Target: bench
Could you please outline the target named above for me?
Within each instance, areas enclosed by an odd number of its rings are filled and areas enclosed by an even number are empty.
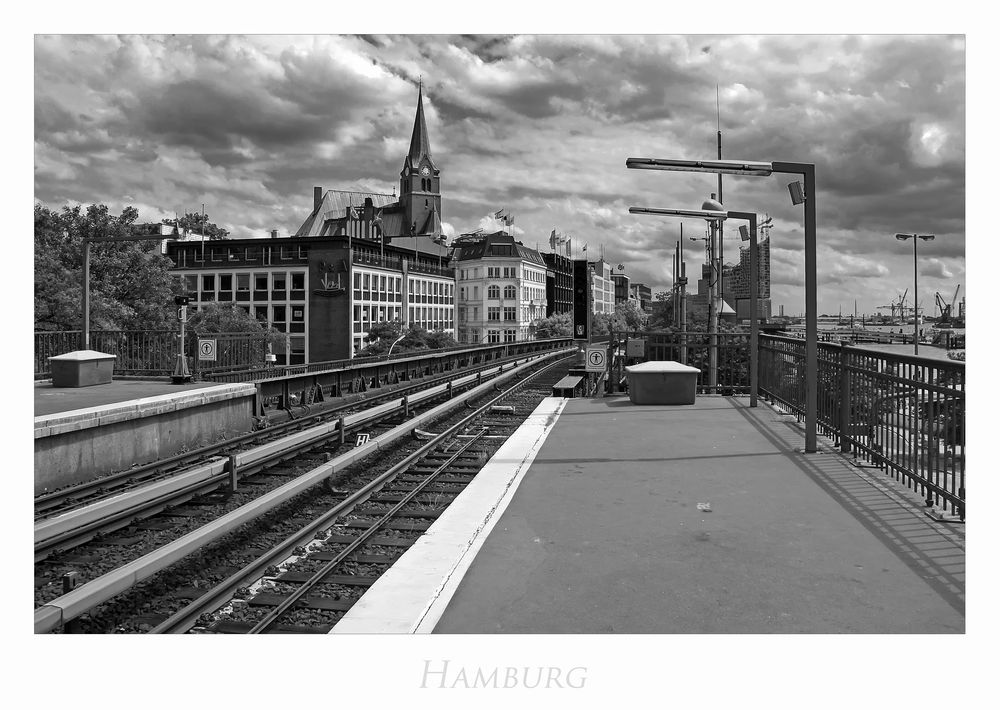
[[[557,382],[553,387],[553,396],[558,397],[564,397],[571,398],[577,396],[577,390],[581,385],[584,380],[583,376],[567,375]]]

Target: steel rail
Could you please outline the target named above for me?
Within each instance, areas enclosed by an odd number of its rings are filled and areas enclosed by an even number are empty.
[[[287,558],[292,550],[314,539],[316,532],[327,527],[337,518],[349,512],[357,505],[367,500],[371,495],[449,438],[480,416],[496,403],[536,377],[540,376],[561,361],[557,361],[528,376],[498,396],[493,398],[442,432],[435,434],[415,451],[376,478],[261,556],[232,575],[152,629],[150,633],[184,633],[192,628],[201,614],[224,605],[245,582],[259,576],[269,567]]]
[[[250,441],[273,437],[287,430],[301,430],[306,423],[335,417],[338,413],[358,406],[359,402],[369,403],[383,399],[389,399],[418,392],[453,379],[455,372],[440,376],[427,378],[418,383],[395,388],[391,391],[368,398],[345,402],[299,418],[271,425],[266,429],[240,434],[223,442],[215,443],[122,471],[40,495],[34,498],[36,520],[53,516],[44,514],[67,500],[87,496],[113,485],[154,477],[160,472],[175,476],[178,471],[164,470],[176,464],[183,465],[204,458],[222,454],[236,446]],[[499,365],[519,360],[522,356],[514,356],[462,369],[470,374],[486,371]],[[118,495],[126,488],[123,484],[122,490],[109,491],[109,495],[103,496],[100,500]],[[97,500],[85,503],[91,504]]]
[[[348,452],[299,476],[278,488],[146,555],[87,583],[35,609],[34,614],[34,628],[36,633],[49,632],[117,595],[238,527],[259,517],[331,475],[386,447],[418,427],[439,417],[462,402],[451,399]],[[472,396],[484,393],[498,381],[504,381],[541,362],[566,354],[565,350],[540,355],[486,383],[478,385],[465,394]]]
[[[403,496],[401,500],[351,542],[331,560],[324,565],[279,604],[271,610],[247,632],[252,635],[261,633],[269,628],[311,590],[325,577],[338,567],[359,548],[363,545],[404,507],[412,501],[425,488],[484,435],[490,430],[486,426],[472,439],[468,440],[421,482]]]
[[[34,527],[35,545],[35,562],[43,560],[55,550],[84,542],[98,532],[112,530],[130,523],[134,518],[160,511],[172,502],[179,502],[226,484],[234,478],[234,470],[223,470],[223,462],[216,460],[184,473],[179,473],[139,488],[93,502],[62,514],[36,522]],[[267,465],[317,446],[340,434],[340,422],[336,420],[303,430],[233,456],[231,460],[236,469],[245,476],[256,472]],[[505,364],[501,363],[491,368],[455,379],[384,403],[344,418],[344,432],[375,424],[413,406],[479,380],[482,376],[502,373]]]

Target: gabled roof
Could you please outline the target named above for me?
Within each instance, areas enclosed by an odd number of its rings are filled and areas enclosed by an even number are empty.
[[[442,230],[441,220],[435,205],[422,226],[418,228],[417,233],[421,235],[430,235],[435,237],[440,235]]]
[[[467,244],[456,245],[456,260],[461,261],[491,257],[519,258],[545,267],[544,259],[536,250],[529,248],[514,240],[511,236],[501,232],[483,235],[478,241]]]
[[[394,247],[409,250],[417,249],[421,255],[426,255],[441,256],[447,258],[449,257],[449,248],[445,245],[436,244],[430,236],[421,235],[416,237],[392,237],[389,243]]]
[[[354,190],[328,190],[324,195],[320,206],[311,213],[296,232],[294,236],[326,236],[337,232],[325,223],[331,220],[343,219],[349,207],[361,208],[366,198],[371,198],[375,208],[387,208],[398,203],[398,198],[392,195]],[[394,233],[387,230],[389,234]]]

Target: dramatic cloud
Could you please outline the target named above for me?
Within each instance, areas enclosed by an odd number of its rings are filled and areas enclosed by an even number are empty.
[[[445,229],[450,235],[497,226],[491,215],[504,206],[515,218],[515,233],[526,245],[546,247],[552,228],[594,253],[603,245],[607,259],[657,291],[669,288],[670,259],[683,222],[628,214],[628,206],[698,207],[717,187],[716,176],[625,170],[626,157],[715,158],[717,125],[722,129],[724,157],[816,163],[821,311],[852,307],[870,312],[912,284],[912,247],[892,238],[896,231],[934,233],[937,239],[920,245],[921,297],[925,304],[965,281],[965,48],[963,38],[940,36],[413,36],[73,36],[35,37],[35,199],[49,206],[97,202],[118,209],[132,203],[148,221],[201,208],[236,236],[265,236],[268,230],[294,231],[310,211],[313,186],[394,191],[412,127],[418,81],[422,81],[433,155],[441,170]],[[771,214],[773,309],[800,312],[803,301],[802,207],[791,206],[785,186],[792,176],[765,178],[725,177],[722,201],[732,209]],[[726,261],[736,261],[739,239],[734,226],[726,226]],[[703,236],[704,222],[683,219],[684,238]],[[687,241],[688,272],[695,273],[703,252]]]

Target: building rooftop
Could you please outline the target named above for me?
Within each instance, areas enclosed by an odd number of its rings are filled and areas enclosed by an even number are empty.
[[[526,247],[511,236],[501,232],[480,235],[478,238],[468,235],[455,242],[455,260],[462,261],[492,257],[519,258],[543,266],[545,265],[544,259],[536,250]]]

